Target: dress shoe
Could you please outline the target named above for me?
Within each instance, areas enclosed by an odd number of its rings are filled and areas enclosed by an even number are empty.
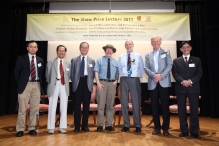
[[[160,130],[156,129],[152,132],[152,135],[157,135],[161,133]]]
[[[54,129],[49,129],[48,132],[48,134],[54,134]]]
[[[29,133],[31,135],[37,135],[37,132],[34,130],[30,130]]]
[[[189,134],[195,138],[201,138],[201,136],[199,134],[195,133],[193,133]]]
[[[101,132],[103,130],[103,126],[98,126],[97,129],[98,132]]]
[[[74,131],[75,132],[79,132],[80,130],[75,128]]]
[[[165,136],[169,136],[169,134],[168,130],[163,130],[163,135]]]
[[[16,137],[22,137],[23,135],[23,131],[20,131],[16,133]]]
[[[140,127],[136,127],[136,131],[137,133],[141,133],[141,128]]]
[[[129,127],[123,127],[121,130],[121,132],[124,132],[129,131]]]
[[[183,137],[188,136],[188,133],[184,133],[182,131],[179,135],[179,137]]]
[[[81,128],[81,130],[86,131],[84,132],[89,132],[89,128]]]
[[[58,132],[63,133],[64,134],[68,132],[63,128],[59,128]]]
[[[115,131],[114,127],[110,126],[106,127],[105,126],[105,130],[111,131]]]

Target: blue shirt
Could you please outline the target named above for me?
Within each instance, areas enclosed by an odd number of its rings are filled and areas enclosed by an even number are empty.
[[[99,58],[98,58],[95,65],[94,70],[96,72],[98,72],[99,78],[100,79],[107,79],[107,71],[108,61],[108,57],[104,56],[103,56]],[[110,80],[116,80],[116,74],[119,74],[117,62],[114,58],[110,58],[110,73],[111,75]]]
[[[154,65],[156,73],[158,72],[158,60],[160,49],[160,47],[157,51],[153,51],[154,58],[153,56],[154,60],[154,63],[155,67]]]
[[[140,54],[133,52],[131,52],[130,55],[131,61],[131,65],[132,73],[130,77],[141,77],[143,76],[144,68],[143,60]],[[118,64],[119,71],[120,77],[127,77],[128,75],[127,65],[128,57],[128,53],[124,53],[126,54],[123,54],[119,57]]]

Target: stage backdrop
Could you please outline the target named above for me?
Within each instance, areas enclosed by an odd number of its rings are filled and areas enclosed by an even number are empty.
[[[124,40],[128,39],[139,40],[149,40],[153,35],[158,34],[162,37],[163,40],[190,40],[189,14],[182,13],[184,14],[176,13],[178,14],[166,13],[161,14],[137,13],[115,14],[109,13],[111,14],[28,14],[27,21],[27,31],[26,40],[47,41],[58,41],[87,40]]]

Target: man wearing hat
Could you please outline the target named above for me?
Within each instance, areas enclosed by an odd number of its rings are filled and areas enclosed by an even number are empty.
[[[116,52],[116,47],[115,49],[113,45],[110,44],[105,45],[107,46],[103,46],[103,50],[105,51],[105,56],[100,57],[96,62],[94,69],[95,73],[95,77],[97,84],[97,93],[98,113],[98,124],[97,131],[99,132],[103,130],[104,122],[104,114],[105,104],[106,106],[106,118],[105,129],[110,131],[114,131],[116,130],[112,127],[112,123],[114,112],[114,108],[113,108],[116,91],[116,87],[119,76],[118,68],[117,66],[117,62],[113,57],[112,59],[112,54]]]

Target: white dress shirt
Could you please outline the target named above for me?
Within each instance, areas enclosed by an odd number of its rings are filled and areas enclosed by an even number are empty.
[[[84,64],[85,62],[84,67],[85,67],[84,70],[84,75],[88,76],[86,75],[88,75],[87,66],[88,65],[87,62],[87,56],[88,55],[84,56],[81,55],[81,62],[83,58],[84,57]]]
[[[62,67],[63,65],[63,63],[64,59],[62,59],[58,58],[57,67],[57,79],[61,79],[60,72],[60,60],[62,60]],[[63,66],[63,71],[64,71],[64,67]]]
[[[186,56],[184,54],[183,56],[185,63],[186,61],[185,57],[187,57],[187,63],[189,60],[190,54]]]

